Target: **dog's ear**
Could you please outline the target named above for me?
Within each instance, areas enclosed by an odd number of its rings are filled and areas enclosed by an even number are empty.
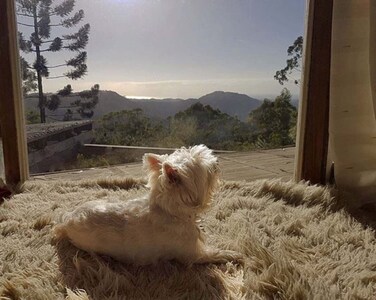
[[[166,163],[164,163],[163,166],[164,171],[170,182],[171,183],[176,183],[180,182],[180,177],[178,171],[171,166],[170,164]]]
[[[158,155],[149,153],[143,155],[143,164],[145,168],[151,171],[158,171],[161,169],[162,161],[162,157]]]

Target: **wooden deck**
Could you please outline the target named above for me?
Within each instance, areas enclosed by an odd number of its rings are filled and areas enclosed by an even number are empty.
[[[247,152],[224,153],[218,154],[222,175],[221,177],[226,180],[241,181],[251,181],[264,178],[281,178],[284,180],[288,180],[292,179],[294,167],[295,146],[290,148],[266,150]],[[71,180],[88,179],[118,177],[144,177],[145,173],[142,169],[142,162],[134,163],[122,165],[61,172],[32,176],[32,180]]]

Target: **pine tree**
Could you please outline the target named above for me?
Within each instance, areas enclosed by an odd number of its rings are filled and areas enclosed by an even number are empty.
[[[57,96],[58,100],[61,97],[75,97],[76,99],[71,103],[63,117],[63,121],[69,121],[74,119],[74,114],[72,108],[76,108],[77,114],[82,118],[91,118],[94,114],[94,109],[97,104],[99,100],[99,86],[100,85],[96,84],[89,90],[82,91],[78,93],[74,93],[70,84],[66,86],[55,95],[51,95],[51,99]],[[52,108],[54,109],[48,108],[55,111],[60,103],[57,99],[57,106]]]
[[[74,80],[81,78],[87,74],[87,52],[84,50],[88,42],[90,27],[89,23],[81,26],[77,32],[72,34],[68,34],[51,38],[51,32],[53,28],[61,27],[69,29],[79,24],[84,19],[84,11],[80,10],[73,14],[75,4],[75,0],[65,0],[57,5],[52,5],[53,0],[17,0],[17,13],[22,22],[17,22],[21,26],[31,29],[30,37],[26,39],[22,33],[19,33],[19,45],[22,52],[35,54],[35,62],[31,65],[21,56],[21,61],[23,69],[23,86],[24,94],[33,91],[38,90],[40,117],[42,123],[46,123],[46,115],[45,108],[52,110],[56,110],[60,104],[60,97],[69,96],[72,90],[70,85],[64,88],[57,93],[47,96],[43,92],[43,78],[47,78],[52,79],[65,77]],[[97,94],[100,86],[96,85],[89,91],[84,92],[79,96],[85,100],[74,104],[80,108],[86,105],[81,111],[82,115],[88,116],[92,113],[92,109],[98,101]],[[71,51],[77,53],[74,57],[58,65],[49,65],[43,53],[48,52],[57,52],[64,50]],[[58,76],[50,77],[50,69],[63,67],[69,67],[68,71]],[[94,95],[90,102],[90,95]],[[86,114],[89,108],[90,113]]]

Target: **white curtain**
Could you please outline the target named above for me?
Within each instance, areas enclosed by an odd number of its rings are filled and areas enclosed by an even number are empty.
[[[333,15],[332,48],[330,101],[329,148],[329,157],[334,163],[335,179],[339,189],[356,195],[354,204],[359,206],[368,202],[376,202],[376,65],[376,0],[334,0]]]

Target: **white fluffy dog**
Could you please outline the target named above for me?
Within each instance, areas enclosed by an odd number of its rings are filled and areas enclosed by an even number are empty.
[[[86,203],[64,217],[64,222],[57,227],[56,234],[67,236],[74,245],[86,251],[108,255],[121,262],[143,265],[155,263],[159,260],[168,260],[175,259],[185,264],[200,263],[224,263],[228,261],[236,261],[241,262],[242,258],[240,254],[229,250],[214,250],[206,246],[201,232],[197,224],[197,215],[209,207],[217,184],[219,171],[217,159],[205,145],[199,145],[189,148],[182,148],[169,155],[145,154],[143,159],[144,167],[148,170],[150,193],[144,197],[130,200],[106,201],[100,200]]]

